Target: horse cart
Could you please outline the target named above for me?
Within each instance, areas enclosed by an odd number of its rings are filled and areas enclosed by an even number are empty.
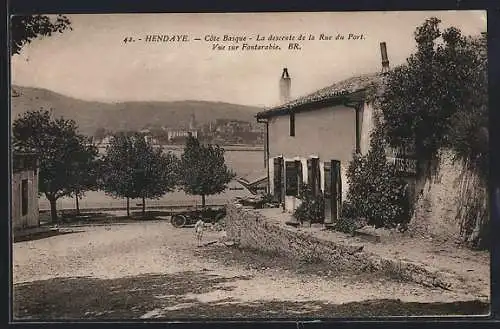
[[[174,214],[171,218],[171,223],[174,227],[179,228],[186,226],[193,225],[200,219],[207,223],[214,224],[218,222],[226,216],[226,208],[222,206],[220,207],[216,207],[196,208]]]

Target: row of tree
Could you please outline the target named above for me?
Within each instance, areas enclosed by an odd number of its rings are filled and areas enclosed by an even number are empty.
[[[165,153],[161,147],[155,147],[140,134],[116,134],[108,145],[105,153],[101,156],[91,139],[78,133],[75,121],[62,118],[54,119],[48,111],[40,110],[26,112],[13,122],[13,152],[34,153],[39,161],[39,192],[44,194],[50,203],[52,221],[58,221],[56,202],[61,197],[75,197],[77,210],[79,212],[78,200],[89,190],[102,190],[114,197],[127,199],[127,214],[130,215],[129,199],[142,198],[142,211],[144,216],[146,199],[156,199],[176,189],[182,189],[188,194],[202,196],[202,206],[205,206],[205,196],[223,192],[235,175],[225,164],[223,148],[215,145],[203,145],[195,138],[191,137],[187,140],[184,152],[180,158],[171,153]]]

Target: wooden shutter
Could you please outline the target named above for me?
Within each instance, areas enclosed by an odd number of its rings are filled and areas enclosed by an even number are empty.
[[[325,224],[330,224],[333,222],[332,215],[333,200],[332,199],[332,184],[331,161],[329,161],[324,163],[324,187],[325,209]]]
[[[22,216],[28,215],[29,190],[28,192],[28,181],[27,179],[23,179],[21,183],[21,204]]]
[[[342,197],[341,173],[341,165],[340,161],[336,160],[332,160],[331,167],[332,185],[331,189],[332,193],[332,219],[334,222],[337,221],[340,216]]]
[[[296,162],[294,161],[286,161],[285,164],[285,179],[286,183],[285,190],[285,195],[288,196],[297,196],[298,189],[297,170]]]
[[[321,192],[321,178],[320,163],[318,158],[313,158],[312,161],[312,168],[313,180],[314,184],[313,189],[315,195],[319,195]]]
[[[307,159],[307,171],[308,183],[311,187],[314,194],[315,187],[314,189],[313,172],[313,165],[312,160],[314,159]]]
[[[296,196],[299,196],[302,190],[303,180],[303,172],[302,163],[300,160],[296,160],[295,163],[296,167],[297,181],[297,192]]]
[[[274,174],[273,178],[274,184],[274,189],[273,193],[274,201],[278,202],[282,202],[282,181],[283,169],[282,171],[283,165],[283,158],[281,157],[276,157],[278,158],[274,158]]]

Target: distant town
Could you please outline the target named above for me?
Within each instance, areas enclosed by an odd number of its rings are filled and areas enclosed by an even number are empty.
[[[202,124],[197,124],[194,113],[188,125],[184,126],[174,127],[157,126],[149,125],[138,131],[144,135],[145,139],[155,145],[184,145],[188,137],[192,136],[204,143],[223,145],[263,146],[263,140],[264,132],[263,127],[251,123],[246,121],[229,119],[216,119],[208,123]],[[103,147],[107,145],[116,131],[109,131],[102,127],[97,129],[93,136],[93,142],[98,145]]]

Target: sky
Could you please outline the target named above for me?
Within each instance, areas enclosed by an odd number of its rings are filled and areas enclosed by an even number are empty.
[[[147,14],[69,15],[74,30],[35,40],[23,48],[21,54],[13,56],[11,62],[11,82],[16,85],[44,88],[79,99],[109,102],[197,100],[216,101],[258,106],[271,106],[279,103],[279,80],[283,68],[287,67],[292,79],[291,94],[293,98],[301,96],[355,75],[381,71],[380,42],[386,42],[391,67],[402,64],[415,49],[414,30],[428,18],[434,16],[442,19],[441,28],[455,26],[468,35],[476,35],[486,31],[486,11],[422,11],[418,12],[353,12],[331,13],[230,13],[208,14]],[[282,50],[241,50],[242,42],[235,43],[241,47],[235,51],[229,51],[227,41],[225,50],[212,50],[212,44],[221,42],[204,41],[205,37],[213,35],[221,38],[225,35],[252,38],[245,43],[254,45],[258,34],[267,38],[270,34],[281,36],[305,34],[306,40],[311,33],[317,39],[301,41],[301,50],[288,50],[289,41],[274,41]],[[189,42],[145,42],[146,35],[188,35]],[[328,36],[345,35],[345,40],[318,40],[320,33]],[[349,34],[363,35],[363,39],[347,40]],[[122,42],[127,37],[135,38],[136,42]],[[265,41],[258,44],[266,45],[274,42]]]

